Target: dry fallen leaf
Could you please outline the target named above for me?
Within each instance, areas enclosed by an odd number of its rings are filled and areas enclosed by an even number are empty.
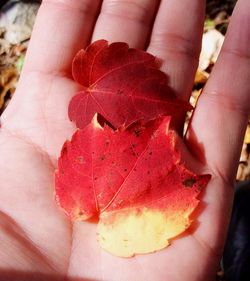
[[[224,41],[224,37],[220,32],[215,29],[212,29],[203,34],[202,42],[202,46],[199,63],[198,69],[202,71],[206,69],[210,64],[214,64],[215,63],[217,59],[223,43]]]

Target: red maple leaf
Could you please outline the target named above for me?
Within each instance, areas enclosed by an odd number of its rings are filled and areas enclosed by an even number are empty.
[[[130,256],[136,253],[143,253],[155,251],[168,245],[167,240],[183,232],[191,223],[189,216],[199,202],[197,197],[201,189],[206,186],[210,178],[210,175],[198,175],[187,169],[181,158],[181,150],[178,138],[175,132],[169,129],[170,117],[161,117],[149,122],[136,122],[126,128],[124,127],[114,130],[107,126],[101,127],[95,119],[86,127],[77,131],[73,136],[71,141],[67,141],[62,150],[55,179],[56,189],[56,201],[72,219],[86,220],[95,217],[99,218],[99,241],[102,247],[116,255],[125,256]]]
[[[72,73],[75,81],[85,87],[71,99],[68,112],[69,118],[75,122],[78,128],[83,128],[90,123],[95,113],[99,113],[116,128],[124,125],[127,126],[140,119],[147,121],[164,114],[172,116],[172,123],[179,125],[182,123],[184,113],[192,108],[188,103],[177,99],[175,95],[168,85],[168,77],[160,70],[155,57],[150,54],[140,50],[129,48],[127,44],[119,42],[108,45],[108,42],[104,40],[98,40],[84,50],[79,51],[73,60]]]

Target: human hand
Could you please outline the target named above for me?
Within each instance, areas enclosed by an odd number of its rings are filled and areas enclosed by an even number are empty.
[[[195,110],[185,141],[193,156],[200,162],[197,166],[199,170],[211,173],[213,177],[202,196],[197,222],[169,247],[154,254],[143,255],[128,259],[119,258],[102,251],[97,244],[95,232],[96,225],[85,222],[70,222],[54,203],[54,172],[61,147],[65,139],[69,139],[75,129],[74,124],[68,120],[67,111],[69,101],[79,87],[71,78],[71,63],[76,52],[92,41],[103,38],[112,41],[125,41],[132,47],[145,49],[163,60],[162,68],[169,76],[171,86],[181,98],[188,99],[191,91],[199,55],[203,26],[205,1],[200,0],[188,1],[162,0],[157,11],[159,1],[155,0],[130,1],[104,0],[99,14],[100,1],[83,0],[79,1],[60,0],[44,0],[37,17],[24,68],[14,97],[1,119],[0,142],[0,193],[0,237],[1,241],[0,262],[0,280],[49,280],[53,281],[65,279],[73,281],[87,280],[130,281],[164,280],[175,281],[213,280],[222,251],[231,209],[233,193],[233,183],[243,136],[249,112],[250,100],[250,84],[249,44],[250,39],[249,14],[250,4],[248,0],[239,0],[233,16],[223,49]],[[203,159],[199,159],[196,151],[203,153]]]

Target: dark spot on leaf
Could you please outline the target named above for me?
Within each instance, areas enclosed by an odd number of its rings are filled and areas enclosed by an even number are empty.
[[[187,187],[192,187],[196,182],[196,180],[194,179],[185,179],[187,180],[183,181],[183,185]]]
[[[117,203],[118,206],[122,206],[124,204],[124,200],[120,199]]]
[[[100,156],[100,160],[105,160],[105,155],[101,155],[103,156]]]
[[[134,148],[137,146],[134,144],[131,145],[133,149]]]
[[[97,177],[94,177],[94,180],[97,180]]]
[[[123,95],[123,91],[119,89],[118,88],[117,95]]]
[[[135,136],[138,137],[139,137],[141,133],[141,129],[139,128],[135,128],[134,133]]]
[[[77,155],[76,160],[79,164],[83,164],[85,161],[83,156],[78,156]]]
[[[151,182],[149,182],[146,187],[146,188],[145,192],[148,193],[150,193],[151,189],[152,191],[152,186]]]
[[[127,169],[124,169],[124,172],[127,172]]]
[[[150,150],[149,155],[152,155],[152,151],[151,152]]]
[[[203,187],[202,185],[198,185],[198,191],[200,191],[204,188]]]
[[[147,172],[148,176],[150,173],[149,169]]]

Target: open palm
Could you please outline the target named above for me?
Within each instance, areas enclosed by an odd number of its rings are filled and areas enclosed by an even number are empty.
[[[250,4],[248,0],[239,0],[220,56],[196,109],[186,137],[186,143],[195,158],[202,154],[199,166],[201,171],[207,171],[214,176],[202,196],[197,222],[186,234],[174,241],[170,247],[154,254],[143,255],[128,259],[117,258],[101,250],[97,244],[95,233],[96,225],[86,222],[71,223],[58,208],[54,200],[54,173],[56,166],[56,160],[65,139],[69,139],[75,129],[74,124],[68,120],[67,109],[70,100],[79,87],[71,78],[71,61],[76,52],[91,41],[102,38],[112,41],[124,41],[133,47],[145,49],[163,60],[162,70],[169,74],[171,87],[184,99],[189,99],[199,54],[203,26],[205,1],[197,0],[170,1],[144,0],[140,1],[90,0],[73,1],[67,0],[44,0],[38,14],[25,64],[15,96],[2,116],[0,134],[0,239],[1,243],[0,258],[0,280],[71,280],[144,281],[213,280],[221,254],[232,203],[233,191],[232,185],[242,140],[249,112],[250,98],[250,80],[249,48],[250,38],[249,17]]]

